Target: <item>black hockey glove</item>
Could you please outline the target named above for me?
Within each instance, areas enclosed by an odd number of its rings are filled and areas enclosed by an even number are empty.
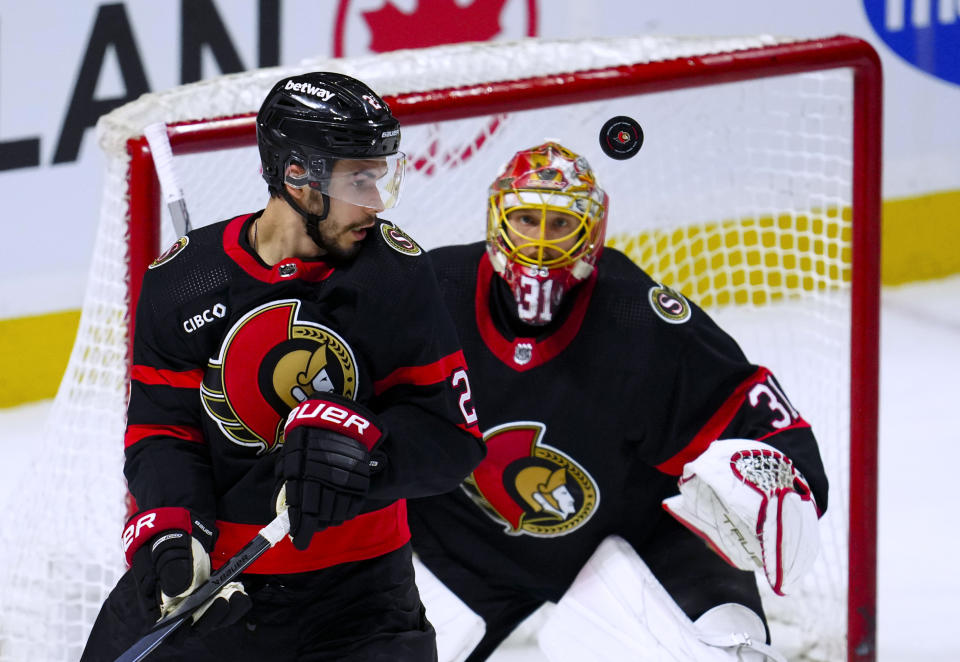
[[[371,475],[382,466],[383,456],[375,451],[384,434],[373,415],[359,404],[341,396],[323,393],[306,400],[291,411],[285,427],[283,448],[276,467],[278,483],[285,488],[285,495],[291,527],[290,535],[296,548],[302,550],[307,548],[314,533],[326,527],[338,525],[360,514],[369,488]]]
[[[184,508],[159,508],[135,514],[129,521],[123,533],[124,548],[137,585],[141,606],[148,619],[154,622],[172,610],[210,576],[210,554],[216,535],[216,529],[208,522],[201,521]],[[232,582],[225,586],[210,604],[193,615],[194,628],[201,634],[236,622],[251,608],[252,603],[240,582]]]

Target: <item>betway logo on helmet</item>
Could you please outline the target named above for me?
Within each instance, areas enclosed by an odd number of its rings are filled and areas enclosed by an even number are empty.
[[[289,80],[285,85],[284,89],[286,90],[300,92],[316,96],[326,102],[330,100],[335,94],[323,88],[317,87],[307,82],[299,83]]]

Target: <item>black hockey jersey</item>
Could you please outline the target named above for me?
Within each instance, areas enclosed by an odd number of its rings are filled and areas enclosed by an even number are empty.
[[[315,392],[335,392],[367,405],[387,432],[381,447],[388,461],[372,480],[368,506],[354,519],[316,534],[310,547],[301,553],[286,539],[262,556],[248,571],[264,573],[301,572],[390,552],[409,540],[404,497],[431,495],[455,489],[483,455],[464,359],[454,328],[442,304],[429,257],[400,229],[381,219],[370,231],[358,256],[346,265],[288,258],[270,268],[250,248],[246,233],[259,212],[191,231],[148,268],[138,304],[126,441],[125,476],[140,509],[178,505],[217,522],[219,533],[212,559],[217,568],[274,517],[274,467],[288,411]]]
[[[768,369],[749,363],[736,343],[701,310],[678,293],[654,281],[620,252],[605,248],[595,274],[573,291],[563,318],[534,338],[516,336],[503,310],[513,299],[501,278],[496,275],[481,243],[431,251],[440,285],[457,326],[468,364],[488,455],[458,490],[446,495],[409,501],[414,549],[420,539],[494,584],[516,588],[545,600],[558,601],[603,538],[618,534],[640,548],[662,512],[661,500],[677,492],[677,477],[685,465],[719,437],[759,439],[785,452],[807,478],[821,511],[827,507],[827,482],[811,427],[793,408]]]

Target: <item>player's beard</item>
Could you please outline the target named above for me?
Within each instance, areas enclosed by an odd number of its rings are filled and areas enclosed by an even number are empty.
[[[341,264],[351,261],[359,252],[362,246],[362,241],[349,241],[345,247],[337,243],[337,239],[360,227],[366,223],[353,226],[340,230],[335,233],[330,232],[330,226],[325,224],[325,222],[320,222],[319,227],[319,233],[321,241],[320,246],[326,251],[326,255],[322,257],[325,261],[336,264]]]
[[[320,241],[314,236],[314,240],[325,253],[322,260],[335,264],[342,264],[350,261],[359,253],[363,242],[354,240],[349,236],[353,231],[370,224],[376,218],[372,218],[344,227],[336,228],[329,217],[318,223],[317,227]],[[319,191],[309,190],[306,201],[306,210],[313,214],[322,215],[324,208],[324,197]],[[341,240],[345,238],[349,239],[345,242]]]

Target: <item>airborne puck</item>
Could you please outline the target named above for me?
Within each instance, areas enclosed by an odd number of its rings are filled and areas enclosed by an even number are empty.
[[[599,143],[605,154],[614,159],[623,160],[633,157],[641,148],[644,137],[642,129],[637,121],[627,116],[615,116],[610,119],[602,126],[599,136]]]

